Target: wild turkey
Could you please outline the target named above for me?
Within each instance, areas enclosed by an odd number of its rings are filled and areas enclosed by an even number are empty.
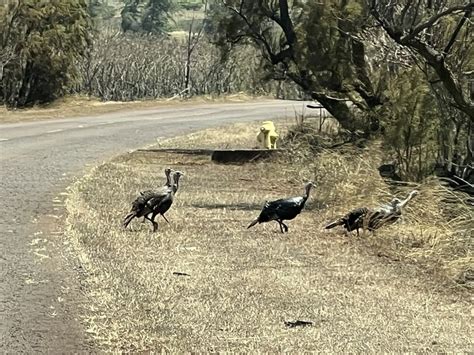
[[[247,228],[250,228],[258,223],[262,223],[272,221],[278,221],[282,233],[288,232],[288,226],[283,223],[284,220],[292,220],[301,212],[310,194],[311,188],[315,186],[313,182],[309,182],[305,184],[305,193],[303,196],[281,199],[265,203],[261,212],[257,219],[253,220]]]
[[[390,218],[399,218],[392,212],[396,210],[392,206],[390,210],[386,208],[382,209],[376,209],[372,210],[365,207],[360,207],[362,208],[357,208],[351,211],[344,216],[334,222],[330,224],[325,227],[327,229],[331,229],[337,226],[342,226],[349,232],[356,230],[359,237],[359,229],[367,228],[368,230],[372,231],[380,227],[386,221],[387,223]]]
[[[172,204],[174,200],[174,196],[178,190],[179,186],[179,181],[180,177],[184,175],[181,171],[175,171],[173,175],[174,181],[173,185],[165,196],[161,197],[154,197],[147,203],[152,209],[152,216],[150,219],[153,225],[153,232],[157,231],[158,225],[154,220],[157,215],[160,215],[169,223],[164,214],[168,211]]]
[[[178,186],[176,183],[171,187],[165,186],[155,191],[147,191],[143,194],[139,196],[133,201],[131,210],[124,219],[123,223],[123,227],[126,228],[134,218],[138,218],[143,217],[151,222],[156,230],[157,226],[156,222],[154,222],[154,208],[159,204],[161,200],[166,199],[168,195],[173,194],[177,191]],[[180,172],[174,172],[174,181],[179,180],[179,177],[183,174]],[[168,222],[164,214],[162,214],[166,221]],[[178,176],[176,179],[176,173]],[[152,219],[150,215],[153,217]]]
[[[357,230],[357,235],[359,235],[359,229],[363,227],[364,218],[370,213],[370,209],[363,207],[352,210],[344,216],[337,220],[331,223],[324,228],[331,229],[337,226],[342,226],[349,232],[354,231],[352,230]]]
[[[414,190],[409,193],[406,199],[402,200],[396,198],[392,199],[392,200],[388,206],[380,208],[370,215],[368,221],[368,229],[371,231],[375,230],[383,226],[397,222],[402,216],[402,209],[406,206],[409,201],[419,194],[418,190]]]
[[[172,181],[171,174],[173,170],[174,169],[169,168],[165,168],[164,173],[165,171],[166,180],[164,185],[162,186],[165,187],[171,187],[172,185]],[[153,190],[146,190],[140,192],[140,195],[145,196],[151,193],[157,192]]]
[[[392,199],[389,205],[383,206],[372,210],[365,207],[358,208],[351,211],[339,219],[329,224],[324,228],[331,229],[337,226],[342,226],[349,232],[356,230],[359,236],[359,229],[368,229],[369,231],[373,231],[385,225],[396,222],[401,216],[402,209],[412,198],[418,194],[418,190],[413,190],[405,200],[401,200],[397,198]]]
[[[166,168],[165,171],[166,180],[165,183],[162,188],[170,187],[172,186],[172,182],[171,173],[173,170],[170,168]],[[140,194],[145,200],[146,201],[148,197],[152,195],[154,193],[158,191],[154,190],[147,190],[140,192]],[[146,221],[146,217],[143,217],[142,223],[144,223]],[[169,224],[169,222],[165,217],[165,219]]]

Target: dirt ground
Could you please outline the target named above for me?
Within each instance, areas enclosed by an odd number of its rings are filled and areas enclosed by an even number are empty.
[[[220,165],[210,162],[209,157],[161,153],[135,152],[98,167],[70,188],[67,202],[68,216],[67,238],[82,264],[89,303],[83,317],[90,335],[102,350],[129,351],[149,350],[178,352],[185,351],[214,352],[220,351],[298,352],[307,351],[336,352],[473,352],[472,294],[469,289],[444,282],[439,274],[415,262],[420,249],[414,247],[407,258],[396,255],[403,250],[402,242],[420,240],[432,232],[424,250],[434,252],[443,241],[443,225],[434,225],[420,235],[420,216],[427,199],[435,199],[420,185],[421,195],[407,210],[402,225],[389,227],[376,235],[347,236],[341,230],[325,231],[323,225],[354,205],[355,200],[341,200],[340,194],[366,195],[365,204],[389,198],[389,192],[381,180],[371,173],[372,185],[355,180],[341,188],[330,180],[331,176],[365,175],[364,155],[362,151],[358,171],[344,171],[332,158],[318,165],[302,164],[303,157],[295,156],[240,165]],[[150,224],[135,220],[127,231],[121,227],[121,222],[138,192],[164,184],[163,169],[168,166],[186,173],[175,201],[167,216],[170,224],[159,218],[159,233],[152,233]],[[318,184],[302,214],[289,223],[289,234],[281,234],[276,223],[261,224],[247,230],[248,223],[257,216],[265,200],[302,195],[304,182],[312,178]],[[236,145],[247,147],[254,145],[256,126],[247,124],[219,129],[213,129],[166,141],[164,146],[183,147],[226,147],[230,139]],[[305,326],[290,326],[296,321],[311,322]],[[452,260],[441,265],[454,265]],[[283,133],[286,127],[278,126]]]

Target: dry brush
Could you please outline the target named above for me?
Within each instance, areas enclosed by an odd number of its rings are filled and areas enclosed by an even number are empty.
[[[293,85],[263,81],[260,72],[260,60],[255,50],[250,47],[244,47],[240,51],[232,53],[224,62],[219,52],[204,36],[196,45],[189,67],[189,81],[186,74],[188,46],[184,38],[147,35],[115,34],[106,32],[97,38],[87,59],[81,63],[82,83],[76,90],[105,100],[126,101],[172,97],[179,94],[183,96],[208,95],[216,96],[241,92],[253,95],[275,95],[296,97],[298,92]]]

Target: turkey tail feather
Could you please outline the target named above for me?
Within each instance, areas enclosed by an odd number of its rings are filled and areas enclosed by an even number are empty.
[[[335,221],[329,224],[324,228],[327,229],[331,229],[337,226],[342,225],[345,223],[341,220],[336,220],[338,221]]]
[[[248,229],[252,227],[258,223],[259,221],[258,217],[257,219],[256,219],[250,223],[250,225],[246,228]]]

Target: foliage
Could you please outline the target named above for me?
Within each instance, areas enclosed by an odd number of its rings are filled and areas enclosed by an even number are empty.
[[[0,86],[1,93],[0,101],[10,106],[21,106],[50,101],[64,93],[70,84],[77,80],[76,62],[83,57],[90,42],[89,32],[91,24],[85,2],[81,0],[73,0],[61,1],[57,0],[45,1],[26,0],[9,4],[7,10],[2,16],[0,22],[1,43],[2,55],[1,75],[2,79]]]
[[[191,10],[195,11],[200,10],[203,6],[203,2],[199,0],[195,0],[193,1],[180,1],[178,2],[179,6],[186,10]]]
[[[204,30],[191,19],[187,39],[157,35],[167,32],[171,13],[178,8],[179,2],[168,0],[126,0],[122,13],[122,29],[136,34],[98,34],[90,51],[90,21],[86,10],[99,21],[110,16],[108,3],[103,0],[33,1],[14,2],[0,15],[1,45],[0,59],[1,101],[13,107],[52,100],[71,88],[107,100],[132,100],[180,95],[185,89],[189,95],[215,95],[244,91],[250,94],[276,93],[277,97],[314,98],[339,122],[341,129],[350,139],[384,131],[385,147],[397,159],[404,179],[420,180],[434,171],[474,187],[474,126],[473,105],[467,89],[474,72],[471,15],[474,5],[458,0],[416,1],[362,0],[322,0],[317,2],[297,0],[267,0],[251,1],[237,0],[211,1],[205,8]],[[220,55],[210,42],[218,45]]]
[[[470,18],[474,9],[474,3],[460,0],[425,1],[416,1],[406,0],[394,2],[389,0],[369,0],[370,11],[376,21],[384,30],[393,41],[404,47],[408,48],[417,54],[418,58],[426,70],[429,77],[439,81],[450,96],[450,104],[454,106],[468,116],[470,120],[474,123],[474,104],[468,100],[468,95],[461,84],[465,79],[464,74],[473,70],[473,61],[471,25]]]
[[[104,20],[111,19],[115,14],[115,7],[108,4],[108,2],[103,0],[88,0],[88,11],[91,17],[94,18],[98,18],[102,20]]]
[[[390,82],[389,93],[391,100],[390,105],[387,105],[384,117],[385,137],[384,143],[386,148],[394,153],[400,169],[400,175],[405,180],[411,180],[420,181],[425,177],[433,173],[437,155],[437,134],[440,128],[440,118],[436,106],[436,102],[427,84],[423,82],[423,74],[415,68],[401,72],[397,78]]]
[[[317,100],[346,128],[353,130],[366,123],[360,121],[360,116],[375,117],[373,113],[381,103],[381,99],[375,91],[367,66],[365,43],[358,37],[368,14],[362,1],[353,0],[349,1],[327,0],[320,2],[286,1],[269,1],[247,2],[240,0],[229,0],[224,3],[214,19],[216,30],[216,41],[224,51],[240,43],[251,43],[260,49],[266,61],[266,68],[271,78],[279,80],[289,79],[297,84],[307,93]],[[345,101],[350,101],[360,110],[350,110]],[[360,115],[361,111],[372,114]]]
[[[167,32],[170,15],[175,8],[175,6],[171,0],[125,0],[125,5],[121,13],[122,21],[122,28],[124,32],[128,31],[161,34]]]
[[[456,0],[429,1],[351,0],[326,0],[315,2],[283,0],[276,1],[266,0],[251,2],[240,0],[225,0],[207,27],[216,32],[216,41],[225,53],[237,45],[250,43],[261,51],[265,60],[268,77],[278,80],[290,79],[320,103],[338,120],[342,127],[352,131],[360,128],[366,133],[379,129],[381,119],[387,126],[387,146],[397,152],[405,178],[420,180],[438,167],[473,184],[474,176],[472,167],[474,134],[472,129],[474,108],[467,91],[467,74],[472,75],[474,68],[470,17],[474,4]],[[409,86],[407,75],[413,75],[418,86]],[[406,88],[406,92],[396,90],[399,85]],[[408,70],[408,74],[399,77],[399,73]],[[351,101],[352,105],[346,105],[345,100]]]
[[[474,3],[456,0],[451,0],[420,2],[404,1],[395,3],[384,0],[374,0],[370,2],[372,15],[391,39],[403,50],[409,49],[413,59],[412,66],[416,64],[424,73],[424,82],[428,82],[434,99],[433,109],[437,111],[437,124],[439,128],[437,137],[433,137],[434,143],[439,149],[435,160],[437,173],[449,177],[456,187],[474,193],[474,171],[473,167],[474,143],[474,102],[469,99],[469,77],[474,69],[474,56],[472,44],[472,24],[469,20],[474,8]]]

